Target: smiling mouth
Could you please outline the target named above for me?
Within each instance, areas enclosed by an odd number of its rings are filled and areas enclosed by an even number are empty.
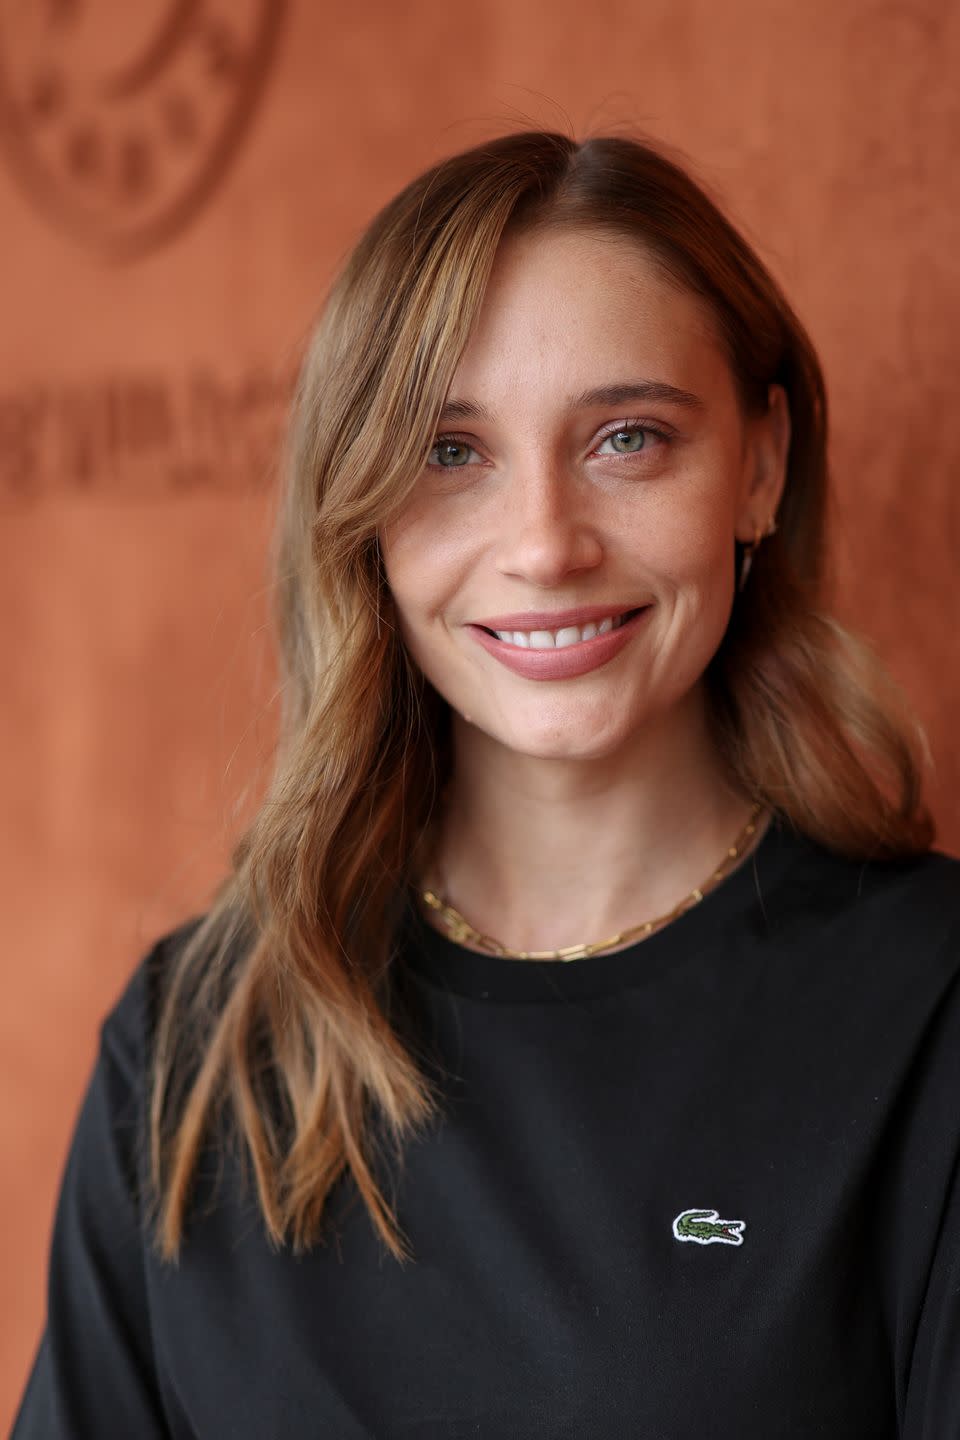
[[[617,615],[606,617],[598,622],[593,621],[577,626],[570,625],[551,630],[542,629],[509,631],[497,631],[485,626],[477,627],[502,642],[519,648],[540,649],[558,649],[581,643],[585,643],[618,628],[648,607],[638,607]]]

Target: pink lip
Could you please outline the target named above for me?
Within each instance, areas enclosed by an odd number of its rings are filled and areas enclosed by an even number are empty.
[[[633,634],[644,622],[653,606],[647,606],[615,629],[569,646],[539,650],[518,647],[489,634],[476,623],[466,627],[482,647],[508,668],[525,678],[540,680],[556,680],[572,678],[587,673],[611,660],[629,641]],[[513,620],[511,625],[499,625],[495,628],[527,628],[536,623],[526,616],[524,625],[517,624],[517,617],[506,617]],[[605,618],[611,611],[599,611],[592,607],[597,612],[579,623],[584,623],[593,618]],[[555,617],[550,628],[560,628]],[[582,612],[558,612],[564,615]]]

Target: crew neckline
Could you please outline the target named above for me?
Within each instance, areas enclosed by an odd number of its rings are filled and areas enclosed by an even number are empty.
[[[754,850],[700,901],[664,927],[618,951],[572,960],[520,960],[470,949],[440,932],[425,918],[412,888],[407,893],[402,926],[402,963],[419,978],[435,987],[484,1001],[545,1001],[609,993],[646,983],[664,969],[705,944],[715,944],[722,931],[765,925],[764,902],[809,843],[790,823],[775,813]]]

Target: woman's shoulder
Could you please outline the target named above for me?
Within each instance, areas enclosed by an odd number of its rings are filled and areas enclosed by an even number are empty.
[[[203,921],[204,915],[196,914],[157,936],[136,959],[121,988],[100,1022],[100,1043],[104,1056],[129,1073],[131,1079],[142,1070],[151,1047],[168,981],[178,958]]]
[[[823,963],[829,964],[838,954],[851,961],[860,956],[879,982],[883,972],[919,974],[925,968],[945,982],[960,971],[960,860],[938,848],[890,859],[854,858],[839,854],[807,836],[791,831],[774,840],[789,851],[790,863],[782,867],[776,893],[764,897],[764,911],[773,932],[785,940],[795,936],[809,955],[811,940]]]
[[[926,917],[948,925],[960,922],[960,860],[937,848],[892,858],[852,858],[838,855],[807,839],[810,879],[824,884],[830,891],[866,912],[868,908],[889,919],[899,916],[904,923]]]
[[[907,913],[933,910],[944,918],[960,919],[960,859],[936,847],[892,857],[846,854],[809,834],[784,816],[777,815],[759,852],[772,872],[789,881],[789,889],[797,895],[812,899],[819,895],[829,904],[846,905]]]

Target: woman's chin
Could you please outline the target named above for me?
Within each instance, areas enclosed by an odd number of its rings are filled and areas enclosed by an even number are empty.
[[[597,722],[555,722],[545,727],[541,719],[540,723],[521,724],[517,722],[480,727],[485,730],[488,740],[508,751],[534,759],[584,761],[604,759],[616,753],[627,742],[632,731]]]

